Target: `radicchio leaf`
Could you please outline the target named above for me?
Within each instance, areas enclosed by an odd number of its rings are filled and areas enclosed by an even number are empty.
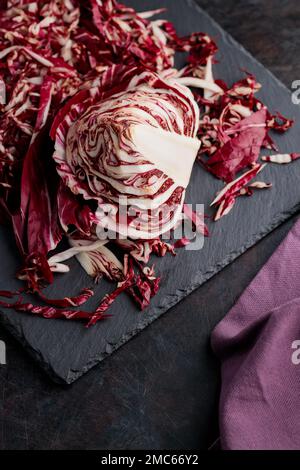
[[[204,221],[204,214],[194,211],[191,208],[188,204],[184,204],[183,211],[183,212],[186,216],[193,224],[196,228],[198,232],[207,237],[209,236],[209,231],[207,226]]]
[[[286,164],[291,163],[291,162],[300,158],[300,153],[293,153],[289,154],[279,154],[267,156],[263,156],[262,159],[264,161],[279,164]]]
[[[216,221],[229,213],[232,209],[237,197],[241,195],[241,191],[258,173],[262,171],[266,164],[262,165],[258,164],[255,164],[252,169],[248,171],[235,180],[226,185],[219,193],[210,206],[219,206],[214,220]]]
[[[247,117],[231,128],[225,133],[229,136],[229,133],[234,135],[206,162],[206,166],[211,173],[228,183],[232,181],[238,172],[248,167],[257,162],[266,134],[266,120],[267,114],[265,109],[263,109]]]

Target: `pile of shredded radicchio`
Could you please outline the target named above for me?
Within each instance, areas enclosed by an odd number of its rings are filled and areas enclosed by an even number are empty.
[[[162,241],[161,234],[174,228],[183,214],[206,236],[208,232],[202,217],[184,205],[185,190],[189,181],[195,159],[211,174],[226,184],[211,204],[216,207],[215,221],[230,212],[239,196],[249,196],[272,185],[254,179],[263,169],[264,165],[258,162],[261,149],[277,150],[268,131],[286,132],[293,123],[279,114],[273,116],[263,103],[255,97],[261,86],[250,73],[233,85],[213,78],[212,67],[218,46],[205,33],[195,33],[185,37],[178,37],[173,25],[166,20],[152,19],[163,10],[138,13],[114,0],[54,0],[46,2],[29,0],[7,0],[0,3],[0,175],[1,222],[12,225],[23,263],[17,278],[24,280],[26,287],[16,292],[2,291],[0,305],[47,318],[86,319],[88,326],[107,316],[107,309],[121,292],[126,291],[142,310],[147,307],[159,288],[160,280],[148,264],[151,253],[161,257],[188,243],[185,237],[173,244]],[[43,295],[43,288],[52,283],[55,272],[68,272],[69,268],[64,262],[74,256],[96,282],[103,276],[117,283],[117,288],[105,297],[94,312],[85,311],[82,306],[93,294],[93,289],[84,289],[77,296],[51,300]],[[265,156],[263,160],[278,163],[287,163],[297,158],[299,154]],[[181,71],[174,68],[175,52],[187,54],[187,64]],[[34,293],[41,299],[42,307],[23,301],[22,293]],[[119,235],[112,241],[98,235],[107,227]],[[52,252],[65,237],[71,247],[63,252]],[[171,208],[165,215],[162,207]]]

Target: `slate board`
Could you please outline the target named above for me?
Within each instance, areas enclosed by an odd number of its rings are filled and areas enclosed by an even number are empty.
[[[47,320],[6,310],[0,311],[0,320],[56,382],[71,383],[110,354],[232,261],[300,208],[300,160],[288,166],[269,166],[264,170],[263,179],[274,183],[274,189],[260,192],[250,199],[240,198],[233,211],[219,222],[210,225],[211,237],[205,240],[204,248],[199,251],[180,250],[176,258],[155,259],[156,267],[162,278],[161,290],[153,300],[150,308],[141,314],[125,294],[115,302],[111,310],[113,317],[87,330],[83,324],[64,320]],[[283,152],[300,151],[300,109],[291,102],[290,92],[268,71],[226,33],[192,0],[123,0],[140,11],[166,6],[168,10],[165,16],[174,23],[180,34],[186,34],[195,31],[205,31],[216,39],[220,50],[218,56],[220,63],[215,66],[215,75],[230,83],[241,77],[240,69],[244,68],[255,74],[264,87],[258,96],[274,111],[278,110],[297,121],[295,127],[285,135],[274,138]],[[1,261],[0,266],[0,289],[15,289],[19,284],[14,278],[19,261],[12,234],[8,229],[2,228],[0,234]],[[205,204],[205,212],[210,214],[209,204],[213,196],[222,184],[204,171],[199,165],[195,165],[187,196],[187,202]],[[71,274],[58,276],[55,283],[46,292],[54,297],[77,292],[84,286],[88,286],[92,283],[75,260],[70,260]],[[99,298],[112,289],[112,285],[103,280],[97,288],[95,297],[87,304],[87,308],[94,309]]]

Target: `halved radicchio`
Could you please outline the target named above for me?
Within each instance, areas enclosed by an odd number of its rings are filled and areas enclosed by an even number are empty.
[[[199,108],[190,90],[173,79],[163,78],[153,72],[132,67],[114,66],[76,95],[61,110],[52,127],[51,134],[55,141],[55,151],[53,156],[57,164],[57,170],[64,183],[76,195],[81,194],[85,200],[94,200],[99,207],[96,212],[97,224],[127,238],[136,239],[154,239],[173,228],[181,216],[185,193],[200,145],[197,135],[199,124]]]

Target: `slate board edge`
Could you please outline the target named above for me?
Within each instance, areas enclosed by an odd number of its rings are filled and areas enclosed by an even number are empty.
[[[196,0],[185,0],[189,5],[194,8],[204,16],[206,16],[215,27],[220,30],[225,41],[232,45],[236,46],[254,62],[259,66],[264,68],[265,70],[273,79],[280,87],[286,90],[291,94],[292,94],[291,90],[270,70],[261,62],[248,50],[237,40],[220,25],[207,11],[200,7]]]
[[[110,343],[110,351],[97,355],[90,359],[84,368],[79,371],[70,369],[67,375],[64,379],[56,373],[49,363],[44,360],[42,353],[32,348],[23,337],[21,332],[19,332],[15,326],[8,322],[5,316],[0,309],[0,322],[22,345],[32,358],[38,361],[41,367],[56,383],[68,385],[76,380],[116,350],[157,319],[163,314],[220,271],[248,249],[254,245],[282,223],[300,210],[300,202],[287,212],[282,212],[275,217],[273,221],[253,238],[246,243],[238,250],[231,252],[226,258],[212,266],[204,273],[200,272],[194,276],[193,284],[184,290],[178,290],[164,299],[161,305],[154,309],[151,317],[146,318],[147,312],[145,315],[145,320],[139,323],[138,327],[132,331],[126,334],[116,343]],[[224,30],[214,19],[193,0],[186,0],[188,5],[200,12],[204,16],[208,18],[221,33],[224,41],[239,48],[259,66],[264,68],[266,73],[282,88],[291,93],[289,89],[269,70],[260,62],[231,35]]]
[[[90,359],[84,368],[79,371],[70,369],[64,381],[55,371],[50,365],[44,361],[42,354],[30,347],[30,346],[14,326],[7,321],[0,309],[0,322],[13,336],[38,363],[41,367],[51,378],[55,382],[61,385],[70,385],[92,368],[101,362],[122,346],[166,312],[215,275],[259,241],[269,234],[282,223],[295,214],[300,211],[300,202],[290,210],[286,212],[281,213],[274,218],[273,222],[266,227],[253,238],[243,245],[239,250],[231,252],[226,258],[212,266],[204,273],[200,272],[194,277],[193,284],[184,290],[177,290],[175,294],[170,295],[166,297],[161,305],[155,309],[153,314],[150,318],[145,315],[145,320],[139,324],[139,327],[123,336],[118,342],[111,344],[110,352],[102,353]]]

